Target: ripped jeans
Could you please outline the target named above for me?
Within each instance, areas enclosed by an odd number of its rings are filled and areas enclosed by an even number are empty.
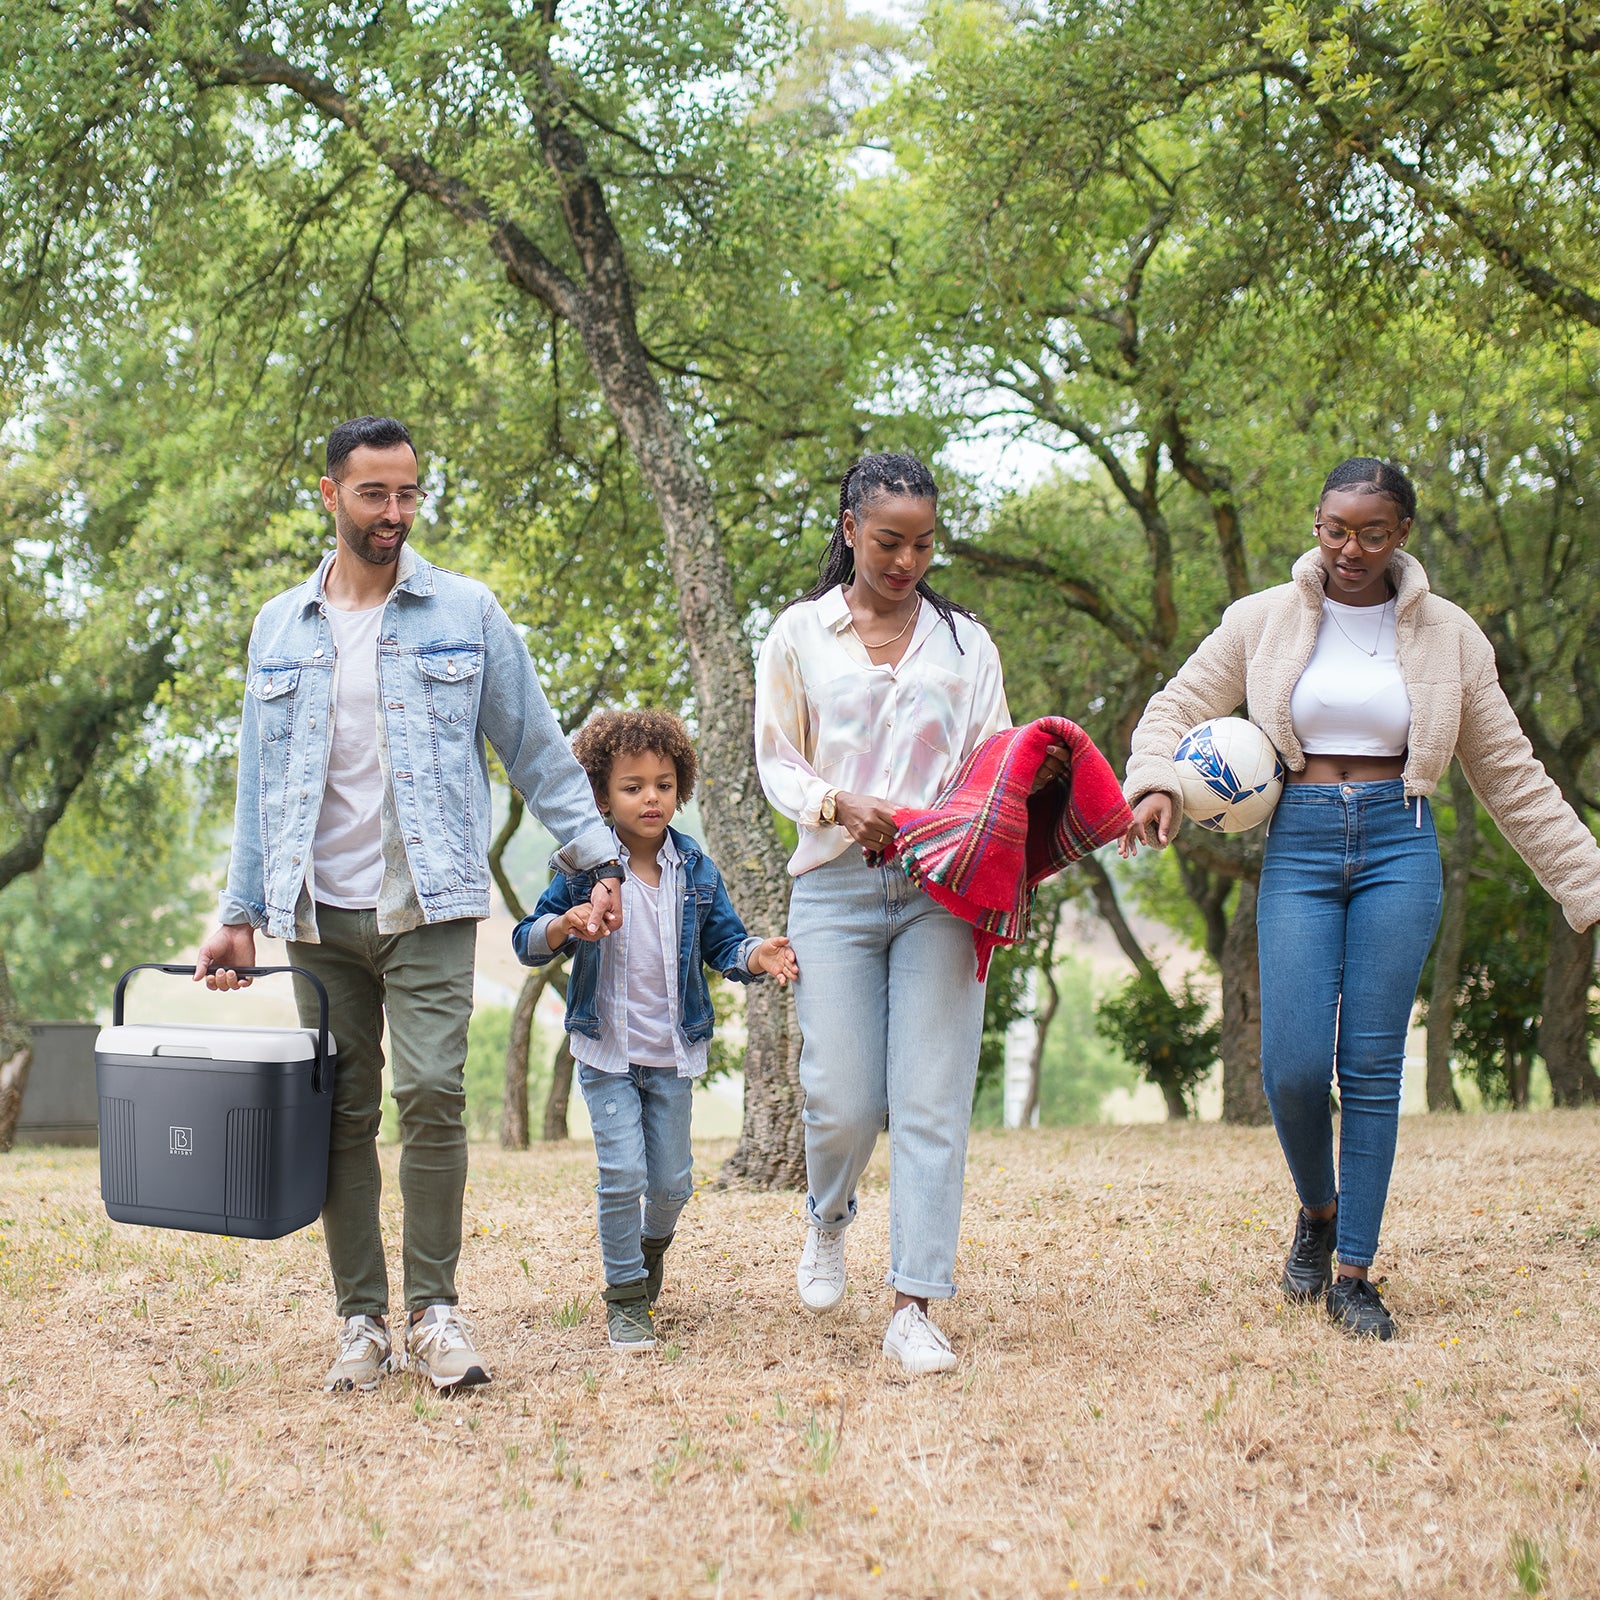
[[[608,1073],[579,1062],[575,1066],[591,1122],[598,1161],[597,1218],[606,1286],[640,1283],[646,1275],[640,1237],[664,1238],[671,1234],[693,1189],[690,1129],[694,1079],[679,1076],[674,1069],[631,1065],[626,1073]]]

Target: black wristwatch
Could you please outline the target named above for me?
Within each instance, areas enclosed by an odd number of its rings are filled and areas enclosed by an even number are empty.
[[[612,879],[621,882],[626,878],[626,869],[620,860],[614,859],[593,869],[593,875],[596,880],[603,879]]]

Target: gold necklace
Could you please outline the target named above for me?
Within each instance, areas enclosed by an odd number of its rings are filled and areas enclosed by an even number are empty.
[[[852,626],[864,647],[870,651],[884,649],[897,642],[903,637],[920,615],[922,597],[918,596],[916,605],[913,609],[907,621],[897,633],[888,639],[876,644],[868,643],[861,633],[852,613]]]

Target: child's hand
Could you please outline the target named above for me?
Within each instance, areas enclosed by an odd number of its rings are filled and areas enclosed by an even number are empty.
[[[798,964],[789,939],[783,935],[763,940],[752,950],[749,960],[749,968],[754,973],[764,972],[772,976],[781,987],[798,978]]]
[[[585,942],[596,942],[609,935],[611,929],[607,926],[601,910],[591,902],[585,901],[574,906],[560,918],[564,932],[561,944],[570,938]],[[552,948],[558,948],[558,941],[551,939]]]

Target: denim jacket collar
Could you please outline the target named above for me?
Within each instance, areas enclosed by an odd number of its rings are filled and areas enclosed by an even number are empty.
[[[398,559],[398,575],[392,593],[402,592],[415,595],[430,595],[434,593],[433,567],[407,544],[401,547]],[[336,548],[325,553],[318,566],[302,585],[301,611],[320,606],[324,603],[326,576],[336,553]]]

